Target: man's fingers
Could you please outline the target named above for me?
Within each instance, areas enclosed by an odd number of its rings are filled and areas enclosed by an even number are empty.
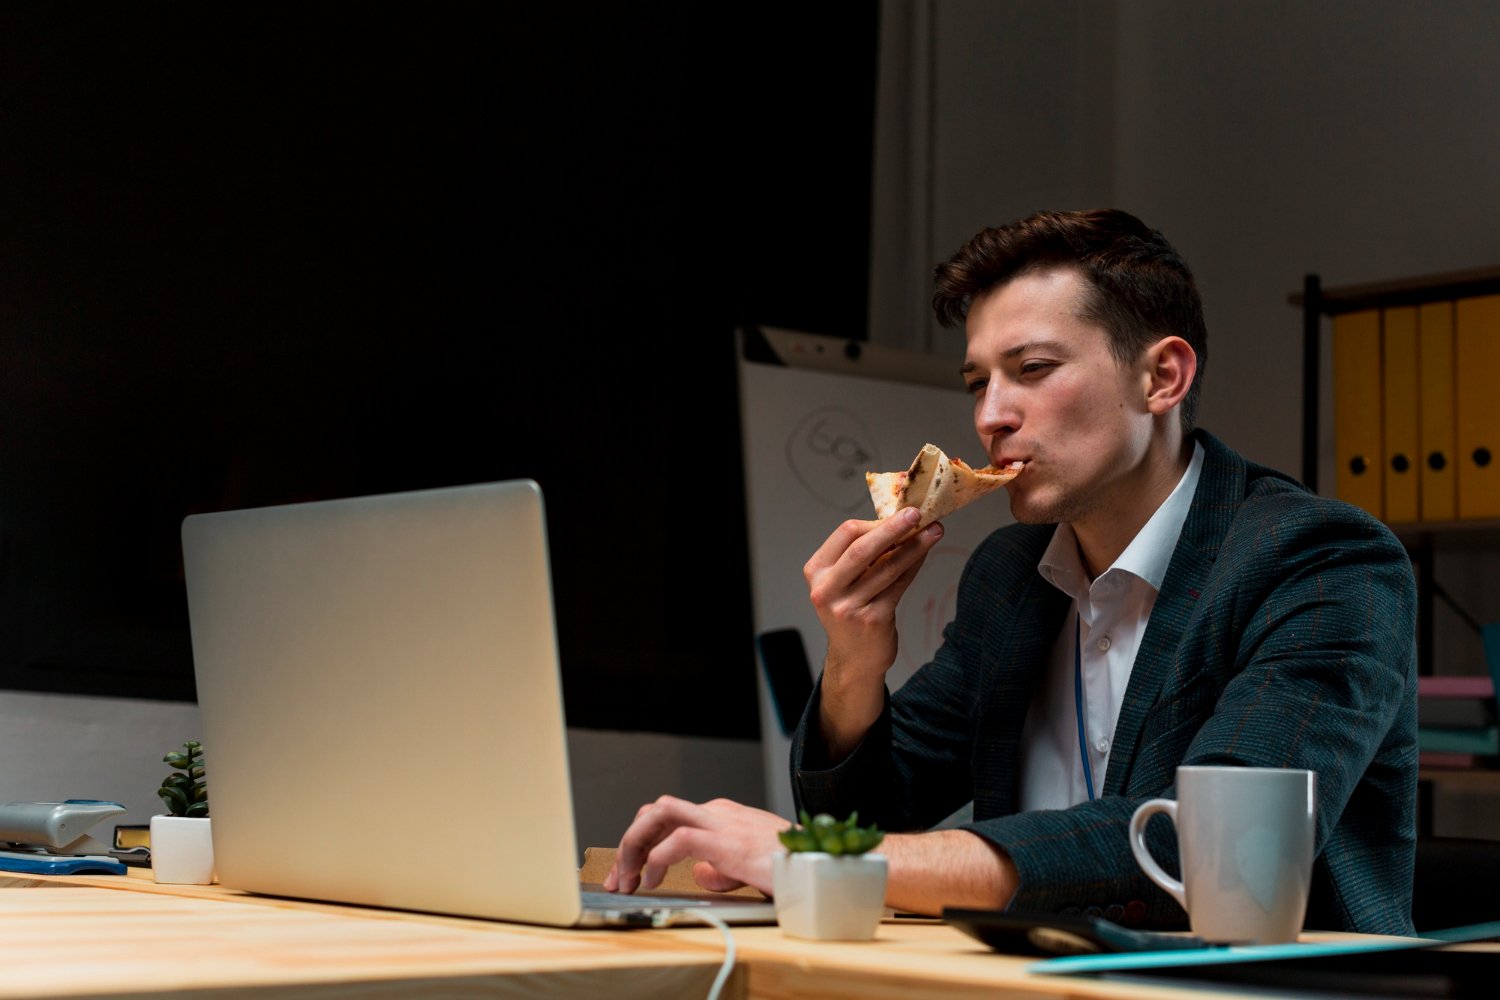
[[[927,554],[942,536],[941,523],[934,522],[895,551],[882,556],[871,565],[856,564],[853,568],[841,563],[838,571],[830,571],[815,581],[810,589],[809,597],[826,628],[830,626],[830,615],[834,620],[867,618],[872,614],[879,615],[893,607],[923,564]],[[845,570],[853,569],[845,580]]]
[[[873,521],[845,520],[804,565],[804,575],[808,580],[847,561],[854,567],[866,567],[913,530],[919,519],[919,513],[913,508],[906,508],[883,520]],[[850,568],[843,572],[858,574],[859,568]]]
[[[638,812],[637,818],[625,833],[603,885],[611,891],[628,892],[659,887],[671,866],[691,857],[695,862],[693,873],[699,884],[713,891],[727,891],[748,884],[770,894],[770,858],[778,843],[777,834],[788,826],[784,817],[722,798],[699,804],[665,795]]]
[[[899,555],[879,559],[850,584],[847,592],[850,603],[856,607],[863,607],[884,600],[894,604],[906,590],[921,568],[930,549],[941,538],[943,530],[940,522],[933,522],[914,537],[916,541]]]
[[[622,837],[611,872],[616,885],[609,891],[634,892],[642,883],[642,869],[651,853],[678,828],[693,825],[708,827],[712,825],[712,816],[700,806],[672,796],[663,796],[639,810],[635,819]]]
[[[654,889],[660,885],[670,867],[683,859],[693,856],[709,839],[703,830],[683,826],[674,830],[650,851],[642,868],[639,889]]]
[[[915,535],[920,521],[920,512],[915,508],[904,508],[882,521],[855,546],[850,549],[868,566]]]
[[[710,891],[728,892],[748,884],[740,880],[731,878],[722,874],[711,863],[704,861],[698,861],[693,867],[693,876],[698,885]]]

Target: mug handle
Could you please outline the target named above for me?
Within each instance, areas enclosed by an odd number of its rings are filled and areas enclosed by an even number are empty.
[[[1149,800],[1138,807],[1132,817],[1130,824],[1130,844],[1137,862],[1150,879],[1174,897],[1185,910],[1187,905],[1183,883],[1166,873],[1151,854],[1145,840],[1145,829],[1148,820],[1157,813],[1165,813],[1172,823],[1175,831],[1177,820],[1177,804],[1175,800],[1157,798]]]

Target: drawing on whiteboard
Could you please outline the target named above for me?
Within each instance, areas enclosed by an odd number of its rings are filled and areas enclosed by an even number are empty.
[[[869,496],[864,474],[869,469],[879,467],[879,458],[873,434],[854,412],[837,406],[826,406],[811,412],[798,421],[786,442],[787,462],[796,478],[810,494],[820,501],[842,512],[851,513],[869,504]]]

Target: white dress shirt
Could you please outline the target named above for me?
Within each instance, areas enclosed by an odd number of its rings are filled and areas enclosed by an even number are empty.
[[[1199,480],[1205,450],[1197,443],[1189,466],[1176,487],[1110,567],[1090,583],[1070,524],[1060,523],[1037,568],[1048,582],[1074,599],[1054,644],[1044,678],[1035,691],[1021,738],[1019,807],[1024,811],[1065,808],[1090,797],[1080,750],[1079,701],[1075,695],[1075,634],[1082,664],[1082,727],[1088,750],[1094,798],[1101,795],[1115,728],[1133,664]]]

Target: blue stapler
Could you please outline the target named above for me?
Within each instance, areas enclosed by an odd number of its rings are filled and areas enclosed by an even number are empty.
[[[57,802],[0,802],[0,870],[38,874],[125,873],[127,866],[109,854],[113,847],[95,838],[89,831],[98,824],[125,813],[127,808],[116,802],[87,799],[71,799]]]

